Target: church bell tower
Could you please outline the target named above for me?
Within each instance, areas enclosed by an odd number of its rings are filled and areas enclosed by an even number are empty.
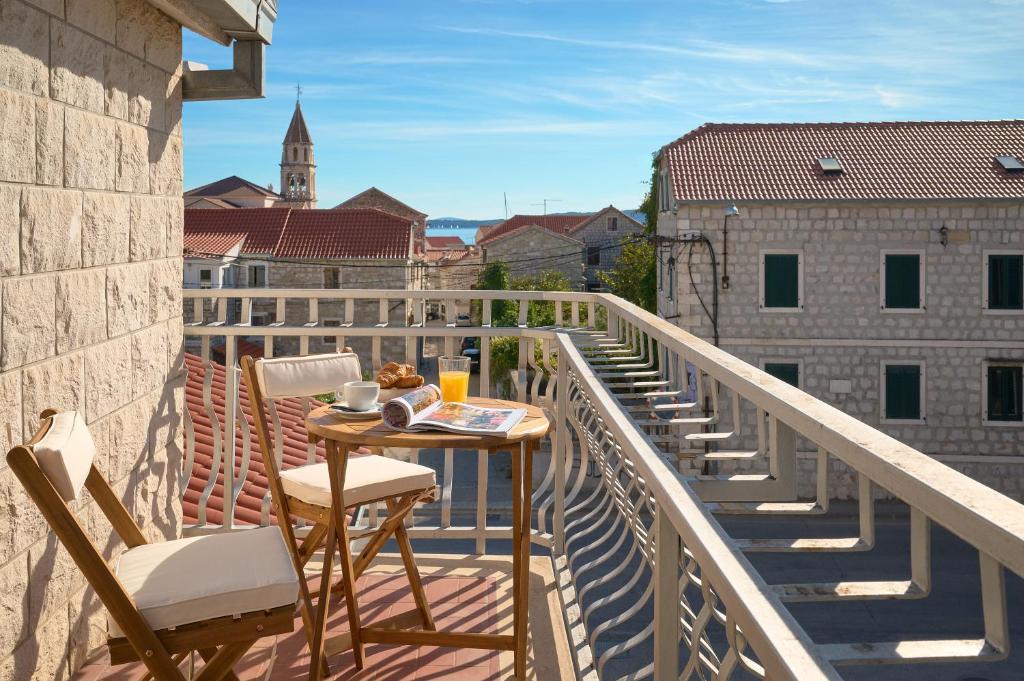
[[[284,198],[278,205],[296,208],[315,208],[317,200],[316,195],[316,168],[314,156],[314,146],[302,113],[300,102],[297,96],[295,109],[283,143],[281,165],[281,193]]]

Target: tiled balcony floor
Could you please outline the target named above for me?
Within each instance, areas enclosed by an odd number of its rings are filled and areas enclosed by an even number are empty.
[[[511,633],[511,559],[506,557],[429,555],[416,557],[438,628],[491,633]],[[367,644],[365,670],[356,672],[350,651],[329,658],[334,679],[487,681],[511,678],[513,661],[511,652]],[[549,559],[535,556],[531,561],[528,677],[540,680],[573,678],[574,675]],[[241,681],[297,681],[307,679],[310,659],[300,618],[296,617],[296,631],[275,641],[269,638],[257,644],[234,669]],[[399,557],[382,555],[360,580],[360,612],[368,623],[415,608]],[[140,663],[112,668],[102,659],[82,669],[73,681],[126,681],[139,678],[144,670]],[[331,634],[347,629],[344,604],[334,598],[329,623]],[[311,562],[308,573],[312,575],[320,567]],[[316,588],[320,579],[310,576],[310,585]]]

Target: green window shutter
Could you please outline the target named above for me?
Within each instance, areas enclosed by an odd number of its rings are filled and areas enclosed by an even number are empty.
[[[1024,309],[1024,255],[1003,254],[1005,255],[989,255],[988,260],[988,308],[996,310],[1019,310]]]
[[[885,370],[885,418],[895,420],[919,420],[921,416],[921,367],[917,365],[886,365]]]
[[[764,366],[765,372],[772,376],[792,385],[799,388],[799,363],[766,362]]]
[[[1022,409],[1022,384],[1024,376],[1024,367],[1018,366],[990,366],[987,370],[987,421],[998,421],[1019,422],[1024,421],[1024,409]]]
[[[800,306],[799,293],[799,254],[765,254],[763,267],[764,273],[764,308],[796,308]]]
[[[884,259],[885,275],[885,299],[884,308],[889,309],[918,309],[922,307],[920,284],[920,256],[916,254],[887,254]]]

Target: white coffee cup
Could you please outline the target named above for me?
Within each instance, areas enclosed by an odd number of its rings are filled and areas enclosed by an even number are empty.
[[[358,411],[368,411],[376,405],[380,391],[380,387],[378,383],[370,381],[352,381],[343,384],[343,393],[348,407]]]

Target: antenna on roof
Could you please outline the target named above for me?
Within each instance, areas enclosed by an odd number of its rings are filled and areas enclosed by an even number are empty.
[[[508,218],[508,206],[507,193],[503,192],[504,203],[505,217],[506,221]]]
[[[550,201],[551,203],[556,202],[561,202],[561,199],[550,199],[546,198],[542,199],[542,203],[531,204],[534,206],[543,206],[543,215],[546,219],[547,211],[547,205]]]

